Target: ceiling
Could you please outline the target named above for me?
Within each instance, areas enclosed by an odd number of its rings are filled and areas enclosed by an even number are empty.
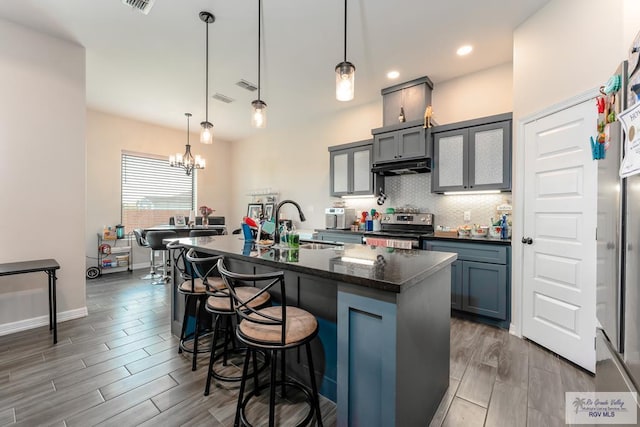
[[[344,2],[340,0],[264,0],[263,5],[263,36],[261,97],[268,105],[268,127],[279,128],[378,100],[381,88],[427,75],[435,84],[512,60],[512,30],[550,0],[489,0],[478,2],[463,0],[436,1],[432,0],[351,0],[348,4],[348,60],[356,66],[356,99],[346,103],[335,100],[334,66],[343,60],[344,24]],[[87,104],[90,108],[179,129],[185,129],[184,112],[193,112],[193,122],[203,121],[205,114],[205,25],[197,16],[202,9],[215,14],[216,22],[209,26],[209,92],[222,94],[236,100],[228,104],[209,98],[209,119],[214,125],[215,137],[231,141],[245,138],[260,130],[250,128],[250,103],[258,95],[235,85],[241,79],[257,84],[257,0],[157,0],[147,16],[117,0],[1,0],[0,17],[86,47]],[[467,57],[458,57],[454,51],[464,43],[472,44],[475,50]],[[386,79],[386,73],[393,69],[401,73],[396,81]]]

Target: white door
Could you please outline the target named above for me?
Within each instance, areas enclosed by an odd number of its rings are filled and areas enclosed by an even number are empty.
[[[524,125],[524,169],[523,280],[523,335],[591,372],[595,372],[596,284],[596,234],[597,166],[591,157],[590,138],[595,132],[597,117],[594,101],[589,100]]]

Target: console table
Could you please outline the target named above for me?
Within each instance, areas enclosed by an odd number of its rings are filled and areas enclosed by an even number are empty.
[[[57,344],[57,322],[56,299],[56,278],[55,271],[61,268],[56,260],[52,259],[37,260],[20,262],[4,263],[0,263],[0,276],[4,276],[37,272],[44,272],[48,275],[49,310],[49,322],[50,330],[53,330],[53,343]]]

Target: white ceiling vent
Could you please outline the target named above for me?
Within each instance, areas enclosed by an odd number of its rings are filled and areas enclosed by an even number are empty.
[[[155,0],[122,0],[122,3],[131,7],[141,12],[146,15],[148,14],[154,4]]]
[[[225,95],[219,93],[215,93],[212,97],[212,98],[225,103],[230,103],[234,101],[235,100]]]
[[[245,80],[242,79],[235,84],[242,88],[252,92],[257,90],[257,86]]]

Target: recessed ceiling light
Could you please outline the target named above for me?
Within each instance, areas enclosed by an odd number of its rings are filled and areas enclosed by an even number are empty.
[[[395,79],[399,77],[400,73],[398,71],[392,70],[394,71],[389,71],[387,74],[387,78],[391,79]]]
[[[472,52],[473,48],[471,45],[466,45],[459,47],[456,53],[458,54],[456,55],[462,56],[466,55]]]

